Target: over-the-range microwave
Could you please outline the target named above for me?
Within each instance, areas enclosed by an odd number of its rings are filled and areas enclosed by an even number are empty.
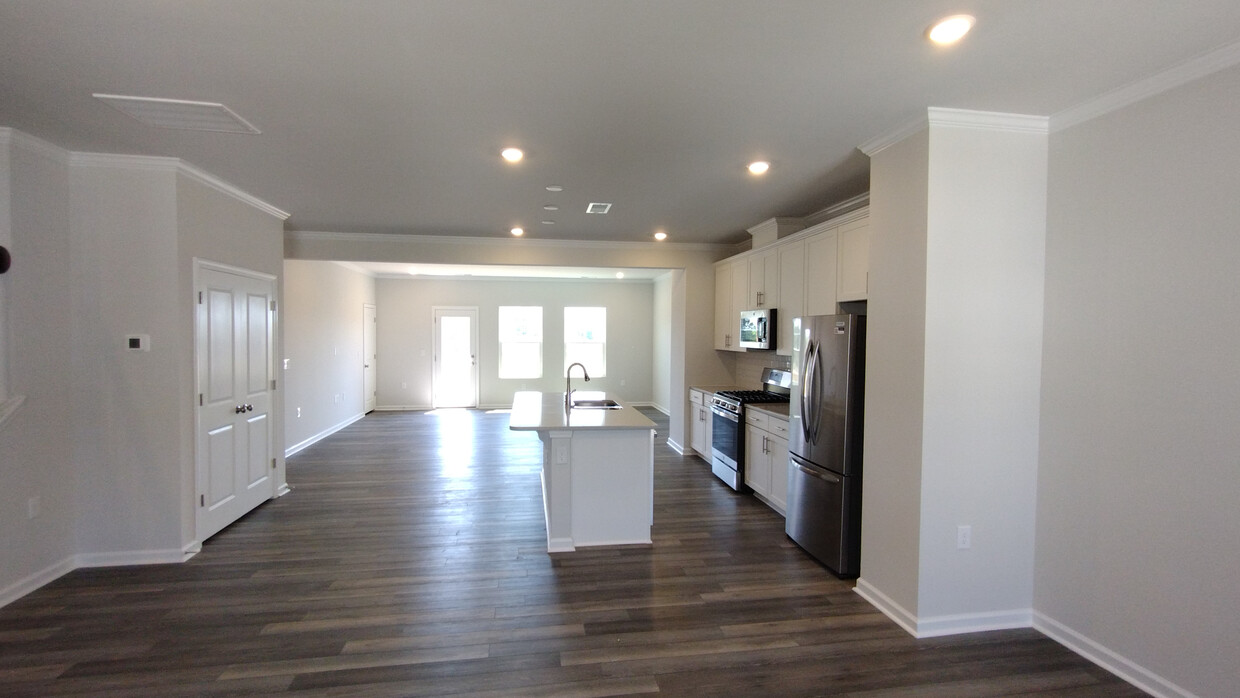
[[[775,321],[776,311],[772,309],[741,310],[740,316],[739,347],[749,349],[761,349],[766,350],[775,348]]]

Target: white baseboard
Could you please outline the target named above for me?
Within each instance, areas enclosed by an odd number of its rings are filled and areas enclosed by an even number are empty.
[[[978,613],[956,614],[928,617],[919,617],[906,609],[864,579],[858,579],[853,590],[916,638],[926,638],[958,634],[1028,627],[1033,625],[1032,609],[1013,609]]]
[[[375,411],[428,411],[432,409],[432,407],[428,405],[384,405],[375,407]]]
[[[0,591],[0,607],[5,606],[46,585],[75,569],[74,558],[71,556],[46,567],[11,584]]]
[[[80,554],[70,556],[19,580],[0,590],[0,607],[3,607],[79,568],[178,563],[183,562],[193,557],[202,548],[199,542],[195,541],[180,549]]]
[[[667,441],[667,446],[677,453],[677,454],[683,456],[687,454],[683,446],[673,440],[669,437]]]
[[[285,457],[287,458],[352,424],[362,419],[365,415],[360,413],[352,417],[319,433],[312,436],[290,447],[286,448],[285,453]]]
[[[1195,694],[1162,677],[1093,640],[1062,623],[1039,612],[1033,611],[1033,627],[1071,650],[1144,691],[1160,698],[1196,698]]]

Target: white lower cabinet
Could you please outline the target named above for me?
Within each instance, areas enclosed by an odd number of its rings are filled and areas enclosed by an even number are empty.
[[[691,449],[709,462],[710,458],[712,422],[709,404],[709,393],[691,389],[689,393],[691,422],[689,444]]]
[[[765,502],[778,512],[784,514],[787,500],[788,420],[746,408],[745,413],[746,430],[745,451],[745,480],[747,485]]]

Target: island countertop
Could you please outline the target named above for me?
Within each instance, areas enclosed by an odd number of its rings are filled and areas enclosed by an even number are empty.
[[[610,399],[622,405],[621,409],[576,408],[566,411],[563,392],[555,393],[532,391],[515,392],[509,428],[513,430],[600,430],[655,429],[656,425],[639,411],[626,403],[601,391],[578,391],[573,393],[574,398],[580,400],[593,400]]]

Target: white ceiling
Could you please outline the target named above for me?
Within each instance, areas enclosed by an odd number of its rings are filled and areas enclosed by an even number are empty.
[[[676,242],[741,242],[745,229],[775,215],[803,216],[867,189],[868,161],[855,147],[923,115],[928,106],[1051,115],[1240,39],[1240,2],[1229,0],[410,0],[108,0],[0,0],[0,123],[74,150],[179,157],[290,213],[289,230],[497,237],[522,224],[529,238],[644,241],[661,228]],[[142,124],[90,96],[95,92],[223,103],[263,132],[257,135],[170,130]],[[922,34],[934,18],[961,12],[977,15],[977,26],[959,47],[931,47]],[[497,157],[508,144],[525,148],[527,159],[515,167]],[[768,176],[753,179],[743,167],[759,157],[774,163]],[[614,203],[606,217],[584,213],[588,202]]]

